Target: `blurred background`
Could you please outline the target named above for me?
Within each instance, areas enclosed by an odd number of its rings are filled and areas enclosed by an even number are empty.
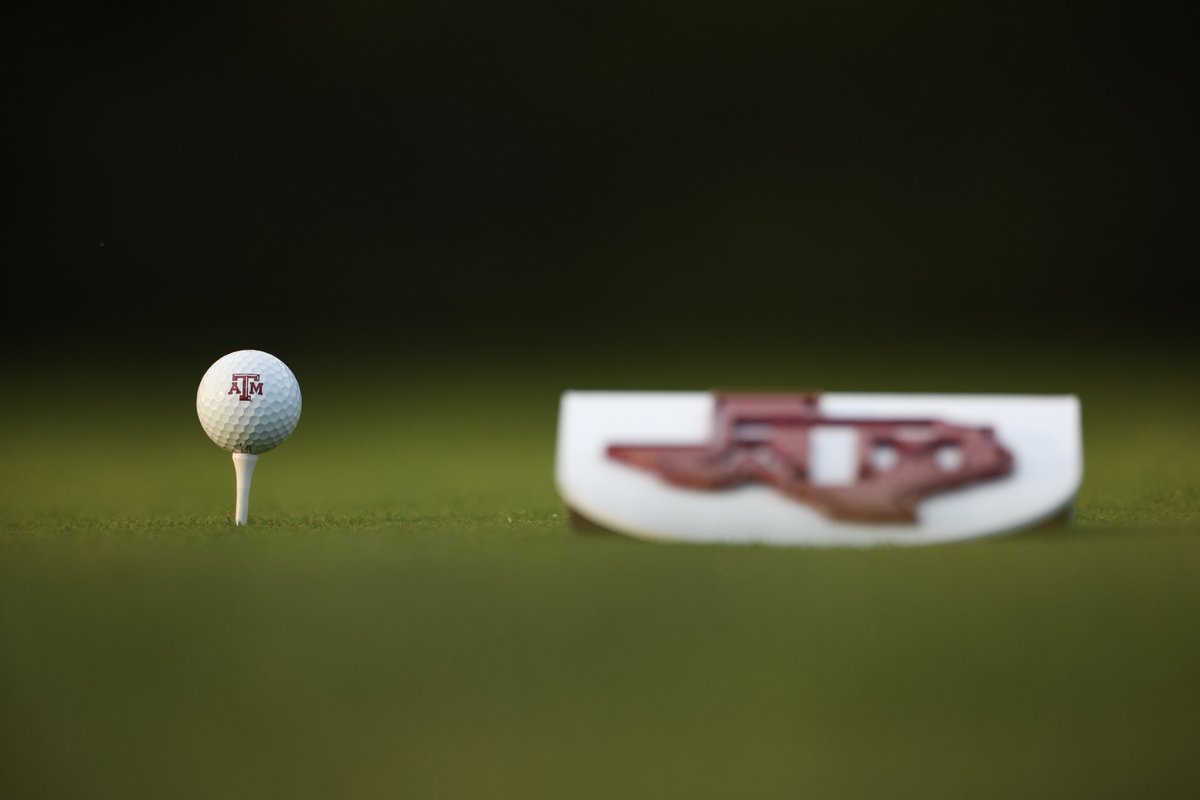
[[[1184,797],[1197,783],[1200,468],[1196,304],[1197,87],[1189,69],[1194,27],[1146,6],[1115,2],[645,2],[590,9],[555,3],[150,4],[84,9],[32,3],[7,14],[0,35],[8,82],[10,231],[0,242],[9,280],[0,355],[0,703],[0,796],[88,798],[441,797]],[[1076,528],[957,547],[868,551],[673,547],[570,534],[552,479],[557,394],[564,388],[713,388],[1076,393],[1083,398],[1086,470]],[[257,469],[250,529],[233,529],[230,458],[207,441],[194,416],[195,385],[218,356],[248,346],[274,352],[295,370],[305,394],[297,435]]]
[[[17,215],[6,260],[31,286],[11,299],[4,340],[10,355],[97,351],[116,357],[169,352],[202,365],[229,350],[251,345],[293,359],[353,352],[473,359],[487,353],[670,353],[717,343],[733,351],[953,339],[958,343],[1176,346],[1194,342],[1196,146],[1186,25],[1127,3],[792,3],[702,4],[655,0],[627,8],[565,8],[553,3],[467,3],[238,4],[231,8],[151,5],[82,10],[29,5],[5,25],[4,48],[13,64]]]

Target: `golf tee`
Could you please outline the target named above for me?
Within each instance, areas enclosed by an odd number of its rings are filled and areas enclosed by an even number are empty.
[[[236,491],[235,524],[240,525],[248,525],[248,510],[251,484],[253,473],[259,457],[255,454],[239,453],[234,452],[232,456],[236,475]]]

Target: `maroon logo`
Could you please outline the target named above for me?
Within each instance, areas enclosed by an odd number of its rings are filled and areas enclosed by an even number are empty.
[[[251,401],[253,395],[263,396],[263,387],[260,374],[249,374],[239,373],[232,375],[231,387],[226,395],[239,394],[239,401]]]
[[[845,419],[824,417],[817,396],[721,394],[716,397],[713,432],[709,440],[691,445],[613,444],[606,449],[609,458],[653,473],[669,484],[696,490],[720,490],[755,482],[771,486],[786,495],[810,505],[831,518],[867,522],[915,522],[919,499],[1011,474],[1014,456],[997,440],[991,428],[952,424],[932,419]],[[812,431],[825,426],[852,428],[857,432],[856,481],[843,485],[827,485],[814,480]]]

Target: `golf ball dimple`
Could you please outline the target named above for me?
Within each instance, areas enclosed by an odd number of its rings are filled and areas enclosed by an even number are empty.
[[[271,354],[255,350],[243,350],[228,354],[215,362],[204,375],[197,391],[196,406],[199,420],[205,432],[217,445],[230,452],[256,454],[271,450],[288,438],[298,423],[301,411],[301,393],[295,377],[287,365]]]

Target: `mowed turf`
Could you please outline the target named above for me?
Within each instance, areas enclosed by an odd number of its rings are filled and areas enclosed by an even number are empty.
[[[1200,780],[1194,733],[1200,721],[1200,425],[1194,413],[1200,382],[1167,355],[1134,352],[896,349],[754,358],[734,353],[628,359],[574,356],[498,359],[317,361],[284,352],[305,389],[304,415],[294,438],[259,462],[249,529],[232,528],[233,472],[228,456],[207,441],[194,418],[194,385],[208,364],[155,363],[139,372],[97,364],[28,373],[41,394],[4,397],[0,467],[0,796],[65,798],[462,797],[1177,797]],[[712,385],[842,390],[1079,392],[1084,403],[1086,474],[1076,528],[963,545],[862,551],[663,545],[575,534],[567,528],[551,480],[557,394],[563,388],[706,388]]]

